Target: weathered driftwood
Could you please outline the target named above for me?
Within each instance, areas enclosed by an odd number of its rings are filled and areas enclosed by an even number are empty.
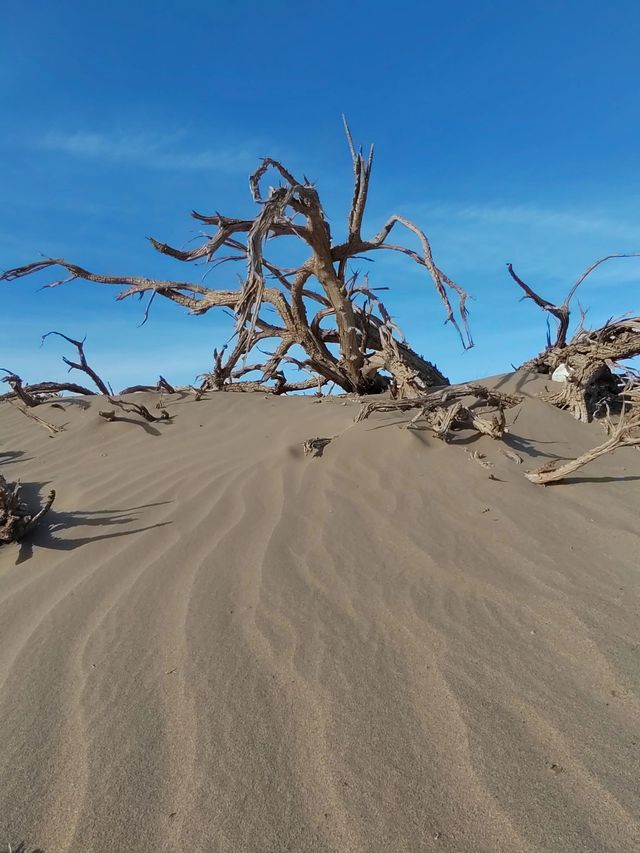
[[[294,345],[304,350],[303,369],[351,393],[376,393],[392,386],[398,396],[420,396],[427,388],[449,383],[437,367],[413,351],[401,338],[376,290],[350,270],[350,263],[361,255],[383,250],[402,253],[426,270],[431,278],[450,322],[457,330],[465,347],[472,346],[465,303],[468,295],[435,264],[427,235],[413,223],[397,214],[390,217],[376,236],[362,237],[362,228],[373,162],[373,148],[366,159],[356,148],[345,124],[354,173],[354,187],[345,240],[334,239],[315,186],[308,179],[298,180],[279,162],[266,158],[250,177],[250,190],[259,210],[253,219],[236,219],[221,214],[207,215],[192,212],[196,220],[214,229],[198,247],[184,251],[152,239],[151,244],[159,252],[184,262],[209,261],[212,266],[237,261],[246,266],[240,289],[221,290],[194,283],[129,276],[112,276],[93,273],[64,259],[48,258],[5,272],[0,279],[13,280],[54,267],[62,267],[70,276],[46,286],[53,287],[75,279],[122,287],[116,299],[149,294],[149,306],[157,294],[199,315],[217,307],[233,311],[237,323],[232,347],[215,351],[213,371],[206,377],[207,389],[225,390],[240,383],[250,369],[242,364],[263,340],[276,341],[273,351],[251,369],[259,373],[258,383],[247,387],[262,391],[264,385],[275,385],[278,393],[314,387],[313,378],[302,383],[290,383],[279,376]],[[281,237],[295,238],[307,247],[308,258],[294,270],[279,266],[267,257],[268,246]],[[419,239],[420,251],[390,241],[391,232],[401,226]],[[275,171],[282,183],[263,197],[260,183],[268,170]],[[451,296],[458,300],[457,313],[452,306]],[[86,369],[81,356],[80,369]]]
[[[523,402],[523,397],[499,392],[478,384],[467,384],[459,386],[446,387],[423,396],[405,400],[382,399],[365,403],[354,420],[360,422],[368,418],[375,412],[385,412],[394,411],[405,412],[415,408],[420,411],[406,424],[408,428],[427,428],[446,441],[454,430],[471,429],[496,439],[503,437],[506,426],[504,411]]]
[[[551,374],[563,364],[567,375],[560,388],[541,396],[553,405],[569,411],[576,418],[586,423],[618,397],[622,384],[611,369],[620,361],[640,355],[640,317],[633,317],[609,322],[599,329],[592,331],[583,329],[584,315],[582,309],[580,326],[570,341],[567,340],[571,315],[571,302],[577,290],[591,272],[604,262],[616,258],[639,257],[640,253],[612,254],[598,260],[585,270],[569,291],[561,305],[555,305],[538,294],[515,273],[511,264],[507,265],[509,273],[528,298],[557,320],[555,341],[547,331],[547,347],[538,355],[524,366],[545,374]]]
[[[33,530],[50,509],[55,499],[56,493],[52,489],[45,502],[35,513],[31,512],[20,496],[20,484],[8,482],[0,473],[0,545],[19,542]]]
[[[550,332],[547,333],[547,350],[566,347],[570,320],[570,303],[579,287],[590,274],[603,263],[612,259],[621,258],[640,257],[640,253],[630,253],[622,254],[618,253],[608,255],[597,260],[586,269],[572,286],[564,300],[560,305],[555,305],[537,293],[516,274],[511,263],[506,264],[508,271],[512,278],[524,292],[524,299],[530,299],[543,310],[553,316],[558,322],[555,341],[551,340]],[[544,352],[536,358],[544,358]]]

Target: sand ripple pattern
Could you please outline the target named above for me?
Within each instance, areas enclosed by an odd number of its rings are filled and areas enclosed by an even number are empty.
[[[0,467],[5,476],[20,476],[29,495],[54,483],[59,495],[49,531],[41,531],[28,546],[0,549],[0,846],[25,842],[27,851],[90,853],[129,851],[335,851],[339,853],[442,851],[628,851],[640,849],[640,641],[638,612],[640,475],[637,452],[621,453],[569,487],[535,488],[483,439],[477,443],[495,463],[493,482],[462,450],[399,429],[391,417],[349,427],[356,409],[339,403],[218,395],[209,401],[173,403],[176,419],[153,436],[133,424],[101,422],[92,408],[47,412],[68,427],[52,440],[11,411],[0,410]],[[514,427],[513,444],[532,463],[591,444],[596,433],[531,399]],[[341,434],[320,459],[304,458],[300,443],[311,436]]]

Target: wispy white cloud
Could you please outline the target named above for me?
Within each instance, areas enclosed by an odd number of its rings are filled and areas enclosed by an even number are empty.
[[[204,148],[192,146],[184,133],[138,132],[114,131],[109,133],[81,130],[68,132],[50,131],[32,141],[34,147],[78,158],[105,162],[126,163],[150,169],[163,171],[208,170],[226,172],[243,172],[256,161],[256,152],[247,145],[222,145]]]
[[[512,261],[517,269],[541,282],[556,283],[563,287],[571,283],[587,266],[598,258],[613,252],[632,252],[640,250],[640,218],[635,211],[610,205],[598,210],[563,207],[545,208],[534,205],[512,205],[499,203],[489,204],[415,204],[407,206],[407,213],[426,230],[431,240],[435,255],[445,267],[450,266],[458,275],[489,276],[504,280],[506,262]],[[611,283],[637,282],[640,278],[640,259],[614,261],[599,268],[590,279],[590,287]]]
[[[440,219],[449,217],[457,221],[492,227],[503,226],[512,227],[522,226],[543,229],[561,230],[565,234],[615,234],[618,240],[635,240],[640,242],[640,219],[635,222],[595,212],[566,209],[552,209],[539,207],[534,205],[475,204],[443,205],[426,206],[426,211]]]

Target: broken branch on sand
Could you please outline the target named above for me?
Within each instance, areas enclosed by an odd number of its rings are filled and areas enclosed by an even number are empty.
[[[640,410],[638,388],[634,387],[623,392],[625,397],[630,401],[630,406],[622,412],[617,423],[613,423],[608,417],[605,424],[608,434],[607,440],[576,458],[563,462],[552,462],[534,471],[525,472],[525,476],[532,482],[538,484],[545,484],[562,480],[572,473],[600,456],[613,452],[622,446],[633,446],[640,447]]]

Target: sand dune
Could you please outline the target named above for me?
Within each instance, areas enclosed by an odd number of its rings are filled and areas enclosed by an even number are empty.
[[[628,851],[640,849],[640,672],[639,569],[640,453],[630,448],[595,462],[566,483],[545,488],[528,483],[521,472],[556,456],[574,456],[600,441],[603,434],[528,396],[507,440],[525,461],[518,467],[490,439],[466,437],[447,447],[428,433],[400,430],[398,415],[379,415],[353,426],[358,404],[221,393],[203,401],[171,398],[172,423],[105,422],[96,413],[105,404],[96,398],[38,411],[66,430],[53,438],[7,404],[0,406],[0,472],[23,483],[30,499],[55,487],[59,495],[46,525],[26,544],[0,548],[0,846],[25,842],[27,851],[348,851]],[[338,436],[319,459],[303,456],[301,443],[311,436]],[[475,448],[487,453],[495,480],[464,451]],[[536,385],[516,374],[500,384],[527,392]]]

